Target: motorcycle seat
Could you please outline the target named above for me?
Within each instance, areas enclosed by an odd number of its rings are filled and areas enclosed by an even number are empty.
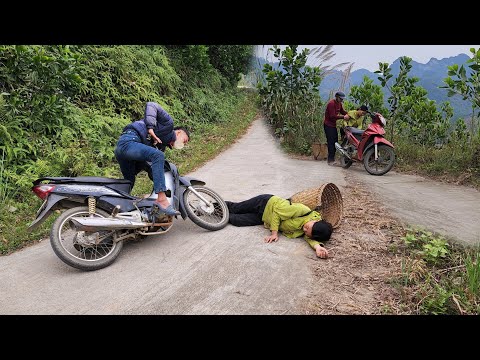
[[[361,130],[357,128],[353,127],[347,127],[348,130],[354,135],[362,135],[364,132],[364,130]]]
[[[49,180],[50,183],[59,184],[79,183],[83,184],[87,183],[92,184],[127,184],[131,185],[131,181],[124,179],[115,179],[103,177],[90,177],[43,177],[38,179],[34,181],[34,185],[37,185],[43,181]]]

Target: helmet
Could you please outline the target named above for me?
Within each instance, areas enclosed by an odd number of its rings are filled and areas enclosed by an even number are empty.
[[[339,98],[344,99],[346,97],[344,93],[340,91],[339,91],[335,93],[335,97],[341,97]]]

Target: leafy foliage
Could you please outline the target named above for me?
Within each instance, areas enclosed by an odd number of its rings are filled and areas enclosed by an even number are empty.
[[[208,48],[208,53],[211,65],[215,68],[233,85],[237,84],[240,79],[240,74],[247,74],[250,65],[250,61],[253,50],[253,46],[249,45],[210,45]]]
[[[263,108],[277,135],[283,137],[287,145],[299,149],[303,152],[308,152],[312,142],[322,139],[323,130],[321,117],[323,113],[322,105],[319,95],[318,88],[321,82],[320,69],[316,67],[311,67],[306,65],[310,49],[305,49],[300,53],[296,52],[298,45],[289,45],[283,51],[275,44],[271,50],[279,63],[279,68],[275,69],[269,64],[264,64],[263,72],[265,77],[264,82],[258,84]]]
[[[466,255],[465,259],[466,277],[466,284],[469,292],[472,297],[480,297],[480,249],[476,249]]]
[[[391,68],[388,63],[379,63],[379,70],[374,72],[381,75],[377,78],[381,83],[389,92],[388,103],[390,107],[388,115],[390,126],[390,140],[393,141],[395,133],[402,135],[415,143],[433,145],[446,142],[453,114],[453,110],[451,106],[448,102],[441,104],[441,111],[437,110],[435,102],[428,99],[426,90],[419,86],[415,86],[419,78],[407,76],[411,68],[411,58],[405,56],[400,58],[400,70],[398,75],[392,83],[391,79],[393,78]]]
[[[193,131],[202,124],[222,123],[237,103],[237,90],[225,76],[210,63],[209,47],[204,45],[170,47],[137,45],[133,46],[8,46],[0,46],[0,139],[0,150],[5,158],[2,175],[9,190],[27,190],[34,177],[45,175],[60,176],[94,175],[99,176],[119,176],[118,166],[113,156],[113,149],[123,127],[130,122],[142,118],[146,101],[156,101],[170,113],[178,125],[187,126]],[[223,58],[237,59],[239,49],[227,47],[222,50]],[[230,77],[240,68],[239,62],[228,68]]]
[[[449,312],[449,300],[453,294],[453,290],[448,290],[444,287],[439,285],[429,277],[421,292],[422,299],[421,303],[419,307],[421,314],[429,314],[436,315],[445,314]]]
[[[80,55],[81,63],[79,67],[79,74],[83,81],[83,87],[75,102],[80,107],[92,107],[106,115],[119,114],[135,119],[140,119],[143,115],[145,103],[149,101],[156,101],[168,111],[175,115],[182,110],[172,107],[172,101],[182,80],[171,65],[162,47],[154,46],[78,46],[74,47]]]
[[[386,115],[388,110],[384,106],[384,96],[382,90],[380,86],[373,83],[373,80],[366,76],[365,75],[362,82],[359,86],[355,85],[351,87],[349,97],[352,100],[358,105],[365,105],[372,111],[379,112]]]
[[[403,240],[406,248],[399,247],[394,250],[402,252],[400,281],[396,284],[401,287],[400,292],[402,296],[402,305],[408,309],[408,313],[425,314],[480,314],[480,252],[478,246],[471,248],[448,243],[443,237],[436,235],[431,232],[418,229],[407,229]]]
[[[447,241],[440,236],[434,236],[432,232],[420,230],[410,230],[403,238],[407,246],[414,249],[418,249],[417,254],[426,261],[434,264],[445,258],[448,253],[449,253]]]
[[[472,109],[471,130],[471,137],[473,137],[475,133],[475,110],[480,108],[480,49],[471,48],[470,51],[473,57],[466,62],[470,64],[468,66],[470,71],[467,73],[466,68],[462,65],[459,67],[457,63],[448,67],[448,77],[444,79],[446,85],[440,88],[446,88],[448,91],[448,96],[460,95],[464,98],[462,99],[470,101]],[[480,126],[478,126],[478,131],[480,135]]]
[[[3,65],[0,69],[0,90],[4,96],[6,112],[0,121],[2,135],[7,141],[1,146],[6,153],[6,158],[9,163],[20,164],[34,157],[46,147],[49,142],[57,142],[60,134],[57,130],[68,125],[63,122],[69,111],[69,102],[81,89],[81,79],[77,72],[77,66],[79,62],[79,55],[72,52],[68,46],[0,46],[0,61]],[[50,140],[40,139],[42,135]]]

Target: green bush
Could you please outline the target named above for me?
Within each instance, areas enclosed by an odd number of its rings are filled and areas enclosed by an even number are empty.
[[[413,249],[416,254],[426,261],[432,264],[435,264],[444,259],[449,253],[447,241],[443,237],[436,235],[429,231],[410,229],[402,239],[403,239],[408,248]]]
[[[119,175],[118,168],[113,155],[113,149],[123,127],[130,122],[143,118],[146,101],[156,101],[175,118],[175,124],[187,126],[193,131],[202,124],[215,124],[223,122],[237,103],[238,91],[230,82],[234,73],[243,69],[249,59],[237,60],[239,52],[248,50],[249,46],[214,48],[202,45],[172,46],[167,48],[163,46],[0,46],[0,141],[0,149],[4,157],[2,176],[5,184],[2,188],[2,194],[20,194],[30,186],[33,178],[38,176]],[[222,58],[234,63],[220,71]]]
[[[480,252],[478,246],[472,248],[453,243],[449,244],[445,239],[430,232],[419,229],[407,229],[403,239],[403,245],[391,250],[395,252],[401,251],[401,274],[391,282],[400,288],[402,307],[406,308],[408,313],[425,314],[479,314],[480,308]]]
[[[263,109],[274,129],[276,135],[283,138],[286,147],[301,153],[309,153],[312,142],[325,141],[323,126],[324,107],[319,96],[318,88],[321,82],[321,76],[319,67],[312,68],[306,65],[309,49],[304,49],[301,53],[297,53],[298,45],[290,45],[282,52],[278,46],[274,44],[273,52],[279,63],[279,69],[274,69],[269,63],[263,65],[264,81],[258,84]]]

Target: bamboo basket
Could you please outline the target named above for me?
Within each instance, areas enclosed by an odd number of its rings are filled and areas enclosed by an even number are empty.
[[[314,144],[313,142],[311,146],[312,150],[312,154],[315,160],[319,159],[322,160],[326,159],[328,154],[328,151],[327,144],[324,144],[316,142]]]
[[[336,185],[332,183],[327,183],[315,188],[311,188],[297,193],[290,197],[291,203],[302,203],[311,209],[319,212],[324,220],[332,224],[333,229],[334,228],[338,227],[341,221],[343,214],[343,200],[340,191]]]

